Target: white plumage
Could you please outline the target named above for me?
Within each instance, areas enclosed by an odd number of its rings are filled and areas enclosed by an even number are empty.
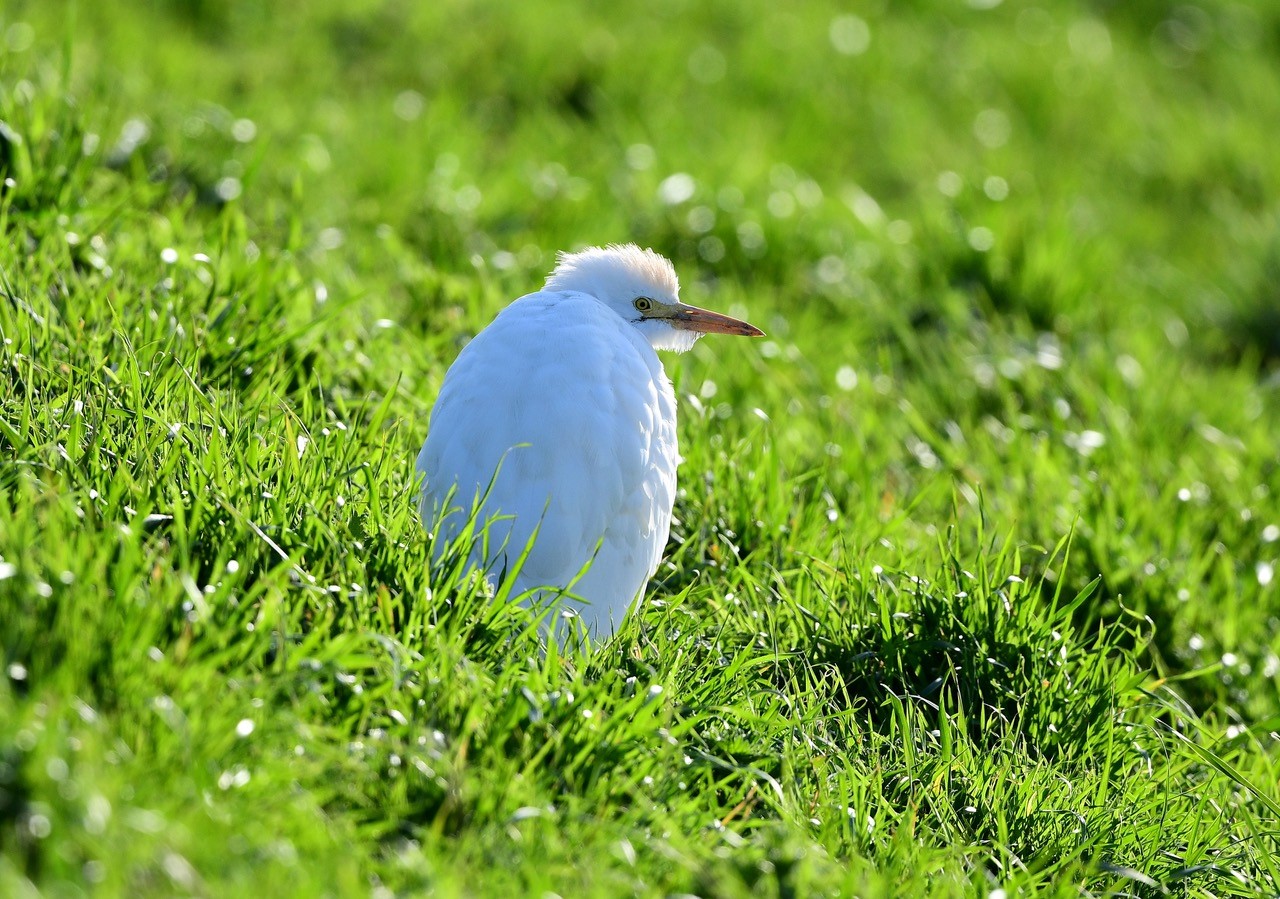
[[[527,545],[531,549],[516,578],[515,594],[530,591],[530,598],[563,595],[562,603],[576,610],[593,635],[608,635],[643,591],[659,564],[668,535],[675,490],[678,458],[675,395],[654,349],[688,350],[702,333],[762,334],[747,323],[678,302],[678,279],[669,261],[652,251],[626,244],[562,255],[543,290],[515,300],[464,348],[443,381],[416,468],[424,477],[420,508],[425,526],[437,529],[438,546],[460,534],[478,500],[478,523],[488,523],[487,543],[476,541],[470,561],[495,578],[509,572]]]

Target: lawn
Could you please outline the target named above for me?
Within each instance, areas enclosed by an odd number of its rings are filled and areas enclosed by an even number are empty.
[[[483,3],[7,0],[0,19],[0,896],[269,896],[1276,896],[1280,891],[1280,365],[1280,8],[1272,2],[767,2],[756,0]],[[683,465],[668,556],[646,597],[612,639],[566,655],[540,645],[537,615],[500,599],[432,550],[416,515],[413,466],[442,377],[463,344],[509,300],[540,286],[558,250],[624,240],[673,258],[688,301],[747,318],[769,334],[757,341],[713,337],[665,361],[679,397]]]

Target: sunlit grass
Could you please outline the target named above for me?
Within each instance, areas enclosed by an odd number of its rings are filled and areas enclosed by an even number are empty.
[[[0,894],[368,895],[372,893],[806,895],[1273,895],[1277,892],[1280,500],[1273,302],[1280,170],[1268,165],[1279,108],[1275,11],[1263,5],[919,4],[876,7],[629,4],[587,15],[573,4],[280,7],[171,1],[136,5],[9,4],[0,23],[0,507]],[[640,612],[587,654],[544,649],[536,611],[492,599],[449,552],[434,562],[413,501],[413,463],[441,377],[461,345],[508,300],[539,285],[557,248],[634,239],[676,259],[686,298],[758,321],[768,340],[708,341],[667,363],[681,400],[681,485],[668,555]]]

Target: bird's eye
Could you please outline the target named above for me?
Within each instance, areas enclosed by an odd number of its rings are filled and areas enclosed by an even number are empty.
[[[652,300],[646,297],[639,297],[634,302],[634,307],[639,311],[643,313],[648,311],[652,308],[653,302]]]

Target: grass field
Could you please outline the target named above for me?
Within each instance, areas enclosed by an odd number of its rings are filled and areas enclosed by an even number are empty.
[[[6,0],[0,16],[0,896],[678,895],[721,896],[1276,896],[1280,891],[1280,213],[1280,7],[1270,2],[903,2],[776,4],[757,0],[492,3]],[[760,342],[712,338],[666,363],[680,397],[681,487],[668,557],[642,607],[611,641],[567,658],[541,650],[533,614],[498,602],[431,554],[415,512],[412,464],[445,368],[505,301],[540,286],[557,249],[632,239],[675,260],[687,300],[746,317],[770,333]]]

